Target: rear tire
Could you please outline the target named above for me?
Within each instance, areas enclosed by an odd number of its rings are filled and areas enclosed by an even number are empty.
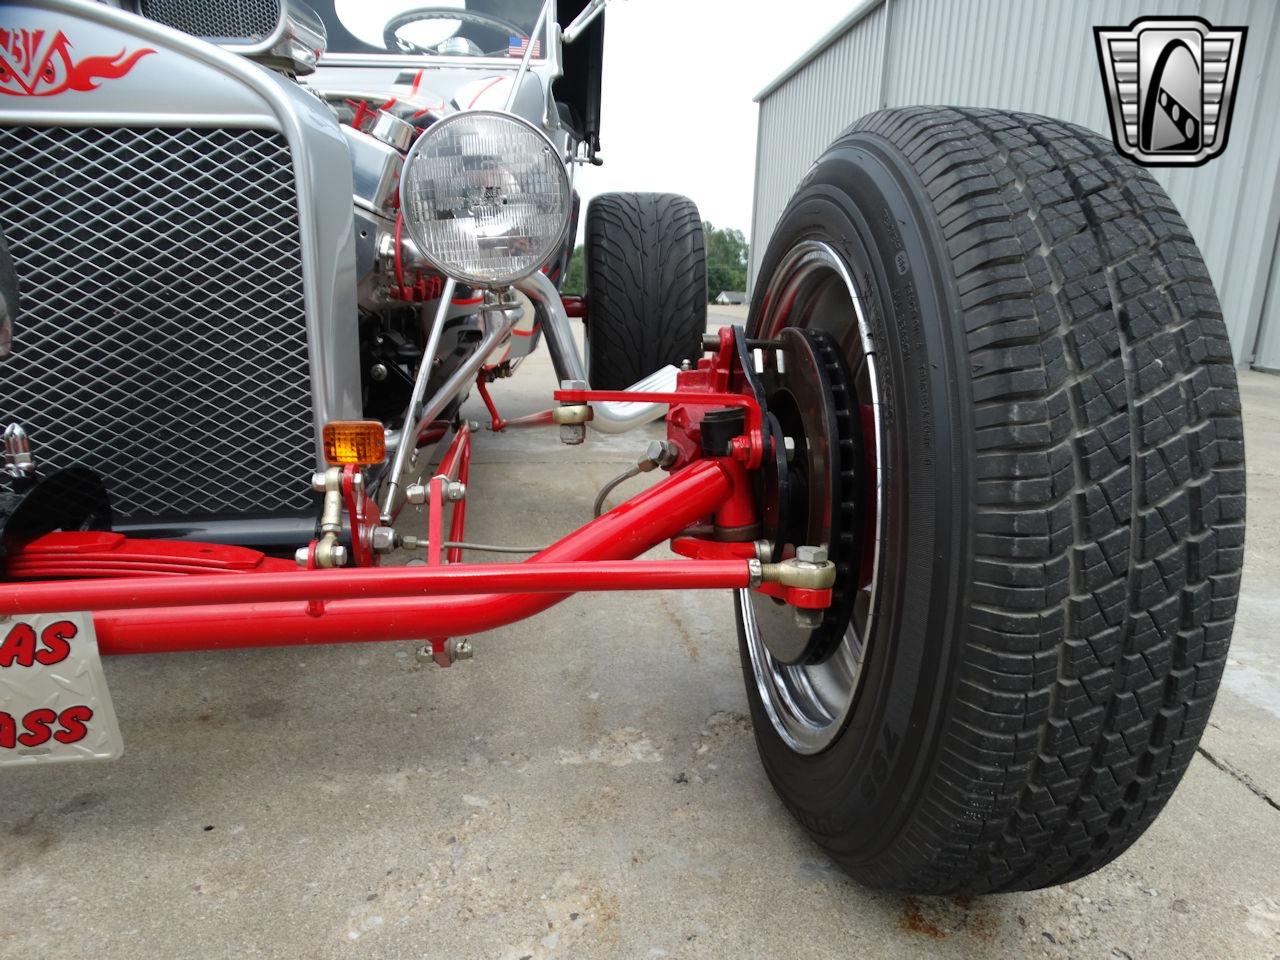
[[[586,340],[589,378],[594,389],[623,390],[666,365],[701,355],[700,340],[706,325],[707,295],[703,228],[696,205],[686,197],[662,193],[610,193],[596,196],[588,207],[586,227],[585,297],[587,304]]]
[[[873,419],[863,398],[863,445],[878,452],[864,509],[877,569],[853,650],[846,644],[829,665],[784,668],[768,658],[742,597],[738,603],[743,665],[760,756],[779,796],[811,835],[852,877],[871,885],[920,893],[990,892],[1035,888],[1079,878],[1121,855],[1156,818],[1195,754],[1224,667],[1236,606],[1244,537],[1243,447],[1236,378],[1220,307],[1200,254],[1173,204],[1148,172],[1118,156],[1107,140],[1079,127],[1037,116],[986,110],[911,108],[877,112],[858,122],[819,159],[780,219],[761,266],[747,330],[766,339],[788,324],[826,329],[843,345],[861,396],[876,395]]]

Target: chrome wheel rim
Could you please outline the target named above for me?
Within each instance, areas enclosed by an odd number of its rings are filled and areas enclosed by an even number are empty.
[[[865,306],[849,271],[833,248],[819,240],[797,243],[779,265],[763,297],[757,336],[772,337],[785,326],[820,327],[841,336],[861,407],[870,407],[870,418],[861,418],[869,473],[867,508],[875,514],[865,523],[864,566],[869,558],[870,574],[861,578],[853,614],[838,648],[826,661],[810,665],[785,665],[774,659],[766,648],[748,591],[740,591],[737,606],[758,694],[775,731],[796,753],[815,754],[829,746],[845,725],[857,696],[875,625],[884,544],[885,454],[878,361]]]

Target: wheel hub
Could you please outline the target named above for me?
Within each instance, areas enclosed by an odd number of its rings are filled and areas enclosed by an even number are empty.
[[[858,504],[862,463],[855,397],[850,376],[835,340],[824,331],[791,327],[781,330],[775,349],[765,351],[759,381],[765,404],[766,444],[770,451],[760,471],[758,492],[765,540],[770,544],[770,562],[793,558],[801,545],[824,546],[838,573],[832,603],[816,625],[797,619],[795,609],[766,595],[753,593],[751,599],[764,642],[771,656],[783,664],[814,664],[827,659],[841,644],[853,607],[858,579],[861,511]]]

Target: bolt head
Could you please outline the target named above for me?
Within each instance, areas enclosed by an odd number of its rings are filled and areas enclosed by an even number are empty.
[[[335,567],[342,567],[346,565],[348,558],[348,552],[346,547],[340,543],[331,548],[331,557]]]
[[[826,547],[820,546],[815,546],[804,545],[797,547],[796,559],[803,563],[808,563],[819,564],[827,562],[828,558],[828,552]]]
[[[327,489],[327,477],[325,471],[320,471],[312,474],[311,479],[311,487],[314,492],[319,493],[325,493]]]
[[[481,426],[480,422],[476,420],[470,420],[467,422],[470,431],[475,432],[480,430]]]

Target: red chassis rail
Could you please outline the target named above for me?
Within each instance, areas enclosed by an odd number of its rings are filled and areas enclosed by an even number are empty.
[[[39,577],[78,577],[73,587],[66,580],[8,583],[0,594],[0,616],[84,609],[93,611],[99,648],[103,655],[428,638],[436,648],[448,637],[497,628],[537,614],[577,591],[760,588],[799,607],[822,608],[830,603],[831,591],[759,583],[760,571],[748,544],[722,544],[700,539],[700,530],[744,528],[757,517],[751,465],[760,461],[760,411],[751,395],[733,390],[731,336],[714,358],[702,360],[697,371],[682,372],[678,391],[661,397],[672,404],[669,432],[682,454],[671,475],[519,564],[463,564],[460,548],[443,549],[444,505],[441,493],[446,481],[468,479],[471,435],[463,425],[430,482],[428,564],[384,569],[367,547],[377,511],[347,470],[341,489],[352,532],[357,568],[303,570],[243,548],[161,541],[129,541],[115,533],[52,533],[10,553],[8,575],[23,582]],[[731,456],[704,458],[694,451],[702,411],[709,406],[745,407],[747,432]],[[640,554],[674,537],[685,560],[636,561]],[[449,540],[463,539],[466,499],[454,503]],[[613,395],[581,390],[557,399],[576,402],[611,399]]]

